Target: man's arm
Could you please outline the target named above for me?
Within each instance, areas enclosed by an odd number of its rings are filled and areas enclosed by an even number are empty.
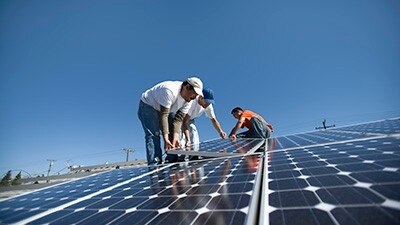
[[[234,140],[236,139],[236,135],[237,131],[241,128],[244,122],[244,118],[241,117],[238,121],[237,123],[230,133],[229,136],[230,139]]]
[[[211,121],[214,127],[218,132],[219,133],[221,138],[225,138],[226,136],[226,134],[222,129],[220,125],[220,124],[216,118],[212,118]]]
[[[172,147],[177,148],[175,147],[180,147],[179,136],[179,134],[181,130],[182,126],[182,122],[185,115],[183,112],[179,111],[178,111],[175,116],[173,120],[174,134],[173,135]]]
[[[167,151],[172,147],[172,145],[169,139],[169,129],[168,118],[170,111],[170,109],[165,107],[161,105],[160,110],[160,118],[161,128],[163,136],[164,142],[164,150]]]
[[[191,143],[190,138],[189,126],[190,116],[187,114],[186,114],[183,121],[183,130],[186,141],[186,143],[185,147],[190,147]]]

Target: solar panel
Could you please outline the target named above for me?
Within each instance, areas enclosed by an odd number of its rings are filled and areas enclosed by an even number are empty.
[[[400,133],[400,118],[395,118],[391,119],[379,121],[369,123],[365,123],[357,125],[350,126],[339,128],[337,128],[337,130],[350,131],[366,133],[383,134],[396,134]]]
[[[0,202],[0,223],[5,224],[17,222],[47,211],[75,201],[83,197],[108,188],[113,185],[126,181],[143,173],[147,172],[146,168],[134,168],[128,171],[126,170],[115,170],[83,178],[66,183],[47,188],[28,194],[26,194]]]
[[[269,146],[268,150],[274,150],[283,149],[296,148],[304,146],[320,145],[333,142],[346,141],[352,141],[356,139],[363,139],[373,137],[378,135],[374,134],[369,134],[363,133],[349,132],[337,130],[331,130],[317,131],[313,132],[298,134],[291,135],[269,139]]]
[[[400,224],[400,140],[398,135],[394,137],[385,135],[365,140],[332,143],[311,147],[301,147],[293,149],[286,149],[270,152],[266,155],[268,159],[264,165],[263,193],[262,197],[260,219],[261,224],[351,224]]]
[[[35,224],[70,224],[74,223],[81,224],[105,224],[109,223],[116,224],[157,224],[170,222],[176,224],[187,224],[193,221],[197,224],[210,224],[220,220],[225,224],[241,224],[254,218],[258,201],[258,193],[261,180],[259,172],[261,155],[250,155],[241,157],[218,158],[213,160],[188,162],[177,164],[172,164],[137,177],[115,185],[92,194],[75,200],[74,204],[68,203],[43,213],[41,208],[39,216],[29,218],[22,223]],[[18,220],[2,219],[1,223],[18,222]],[[131,169],[121,169],[128,174]],[[2,207],[11,203],[7,202]]]
[[[176,154],[197,156],[212,157],[236,156],[241,155],[254,153],[257,149],[265,143],[265,139],[249,138],[241,138],[234,141],[232,141],[229,139],[217,139],[209,141],[201,142],[200,144],[191,146],[189,149],[183,148],[176,149],[172,149],[167,152],[170,154]]]

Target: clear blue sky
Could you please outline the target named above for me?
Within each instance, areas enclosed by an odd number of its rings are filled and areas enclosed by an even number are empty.
[[[144,134],[137,116],[137,109],[141,93],[157,83],[166,80],[183,80],[190,76],[197,76],[215,92],[217,117],[227,133],[236,121],[229,113],[233,107],[238,106],[258,112],[276,128],[275,136],[313,130],[325,118],[331,123],[342,125],[396,116],[400,116],[400,0],[278,1],[244,1],[240,0],[218,1],[103,1],[87,0],[65,1],[36,1],[2,0],[0,4],[0,171],[2,175],[9,169],[23,169],[31,173],[45,173],[48,166],[46,159],[57,159],[53,172],[65,168],[67,159],[73,164],[91,165],[107,162],[123,161],[125,156],[122,147],[129,147],[137,150],[130,158],[145,158]],[[197,121],[202,141],[218,137],[209,120],[205,116]]]

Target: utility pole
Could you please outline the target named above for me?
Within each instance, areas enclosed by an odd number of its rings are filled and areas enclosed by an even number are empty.
[[[133,152],[135,151],[129,148],[122,148],[122,150],[126,152],[126,162],[130,161],[129,160],[129,153]]]
[[[54,164],[55,160],[51,159],[48,159],[46,160],[50,162],[48,171],[47,176],[47,183],[49,183],[49,177],[52,165]]]

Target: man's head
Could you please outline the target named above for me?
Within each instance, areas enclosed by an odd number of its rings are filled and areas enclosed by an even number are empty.
[[[211,89],[205,88],[201,91],[203,92],[203,96],[199,96],[198,99],[198,104],[202,106],[203,108],[207,108],[210,104],[215,104],[213,92]]]
[[[244,110],[243,109],[239,107],[235,107],[231,112],[232,115],[237,119],[239,119],[241,116]]]
[[[181,90],[181,95],[185,100],[185,101],[189,102],[194,99],[195,99],[197,95],[203,95],[202,91],[203,87],[203,85],[202,81],[198,78],[194,77],[190,77],[185,81],[183,82]]]

